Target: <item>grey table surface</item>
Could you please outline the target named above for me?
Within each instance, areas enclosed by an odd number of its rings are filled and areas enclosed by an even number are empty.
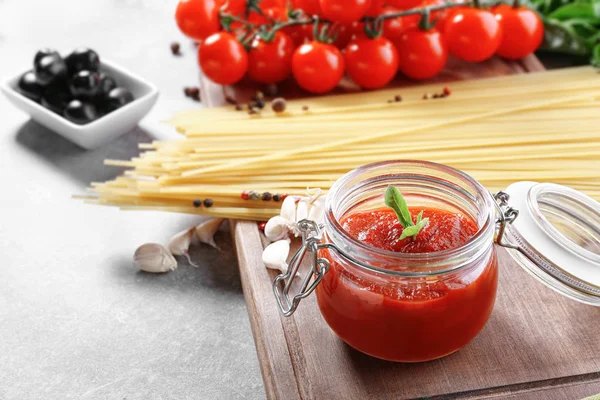
[[[32,121],[0,95],[0,387],[0,400],[58,399],[261,399],[265,396],[231,240],[225,228],[215,238],[225,251],[221,252],[205,246],[195,247],[192,255],[199,269],[180,263],[178,270],[158,277],[136,271],[131,262],[134,249],[146,242],[165,243],[172,234],[197,222],[200,218],[150,212],[124,212],[109,208],[85,205],[69,196],[83,193],[89,182],[110,179],[120,171],[102,165],[103,158],[129,158],[137,153],[137,143],[178,135],[159,122],[176,111],[199,106],[183,96],[182,88],[199,82],[194,48],[178,32],[173,17],[176,0],[0,0],[0,79],[28,69],[36,49],[49,46],[64,52],[81,45],[96,49],[102,56],[135,72],[156,84],[161,93],[158,103],[136,130],[96,151],[84,151]],[[178,59],[170,54],[169,44],[181,40],[184,56]]]

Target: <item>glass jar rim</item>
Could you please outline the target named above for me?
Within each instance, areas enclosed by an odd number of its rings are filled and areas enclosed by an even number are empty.
[[[348,243],[361,249],[389,259],[394,259],[399,261],[419,263],[456,258],[465,253],[474,251],[488,240],[487,230],[495,228],[495,206],[492,194],[483,187],[479,182],[469,175],[459,170],[445,165],[427,161],[415,160],[391,160],[363,165],[345,174],[335,182],[328,193],[325,206],[325,219],[334,230]],[[340,224],[333,211],[334,201],[342,190],[345,183],[366,171],[377,167],[392,166],[420,167],[449,174],[454,176],[471,185],[484,200],[488,215],[485,222],[469,240],[460,246],[453,248],[435,252],[419,253],[402,253],[378,248],[367,244],[351,236]],[[438,275],[454,271],[470,263],[466,261],[452,267],[434,271],[413,272],[384,269],[369,265],[369,270],[387,275],[402,276],[421,276]],[[489,241],[489,245],[493,246],[493,237]],[[365,266],[359,264],[360,267],[365,268]]]

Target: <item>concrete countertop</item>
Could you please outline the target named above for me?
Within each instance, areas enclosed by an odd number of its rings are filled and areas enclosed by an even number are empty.
[[[0,75],[2,79],[29,68],[37,48],[51,47],[64,52],[83,45],[95,49],[101,56],[127,68],[156,84],[161,92],[157,105],[135,131],[96,151],[84,151],[31,120],[0,97],[0,400],[53,399],[261,399],[265,396],[229,232],[225,228],[216,236],[223,253],[203,245],[192,250],[197,269],[181,263],[178,270],[158,277],[136,271],[131,261],[134,250],[145,242],[165,243],[173,234],[196,223],[200,218],[151,212],[123,212],[110,208],[86,205],[69,196],[83,193],[88,183],[113,178],[119,170],[101,165],[104,158],[129,158],[137,153],[137,143],[178,136],[169,128],[158,123],[176,111],[199,106],[183,96],[182,87],[198,84],[198,71],[194,48],[177,30],[173,17],[176,0],[0,0]],[[172,41],[181,41],[183,58],[172,57],[169,46]]]

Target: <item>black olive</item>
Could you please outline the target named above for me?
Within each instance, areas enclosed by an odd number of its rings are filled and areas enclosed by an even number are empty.
[[[116,83],[115,79],[103,72],[102,71],[99,75],[100,79],[99,90],[99,95],[107,96],[110,92],[113,89],[117,87],[117,83]]]
[[[45,87],[41,101],[42,106],[49,109],[54,112],[62,115],[65,108],[72,98],[67,83],[63,80],[59,80],[50,84]]]
[[[42,99],[43,87],[37,80],[34,72],[30,71],[21,76],[18,82],[17,87],[17,91],[28,98],[34,101],[38,102]]]
[[[117,109],[133,101],[133,96],[128,90],[119,87],[111,90],[106,98],[105,103],[106,101],[106,107],[109,112]]]
[[[74,97],[91,98],[97,95],[100,89],[100,75],[96,72],[84,70],[76,73],[71,79],[69,83],[70,92]]]
[[[63,59],[58,54],[52,54],[41,57],[36,64],[35,62],[34,68],[37,80],[40,84],[45,85],[49,84],[55,80],[64,78],[67,73],[67,68]]]
[[[81,100],[71,100],[68,104],[63,113],[64,117],[70,121],[79,124],[86,124],[95,120],[99,117],[96,108],[92,104],[80,101]]]
[[[60,57],[59,53],[55,50],[48,48],[44,48],[39,50],[36,54],[34,58],[34,65],[38,63],[41,59],[42,58],[49,55],[53,55],[58,56]]]
[[[85,70],[94,71],[94,72],[98,71],[100,64],[100,59],[98,54],[94,51],[90,49],[86,48],[77,48],[66,58],[66,62],[70,73],[72,75],[80,71]]]

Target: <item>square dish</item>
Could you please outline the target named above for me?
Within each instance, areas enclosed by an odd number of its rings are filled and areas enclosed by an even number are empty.
[[[97,148],[122,135],[132,130],[149,111],[157,101],[159,92],[155,86],[121,67],[103,59],[100,66],[100,72],[104,72],[113,77],[119,85],[130,91],[135,98],[132,102],[88,124],[78,125],[55,113],[23,95],[15,89],[23,72],[2,82],[0,88],[11,103],[29,115],[37,122],[52,130],[83,148],[88,149]]]

